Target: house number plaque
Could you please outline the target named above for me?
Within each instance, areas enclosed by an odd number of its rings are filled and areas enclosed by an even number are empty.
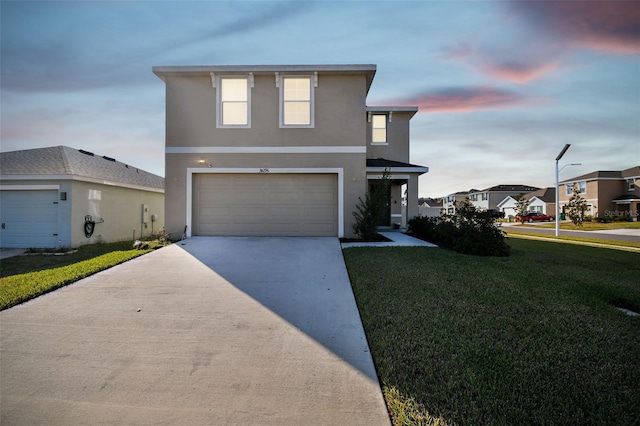
[[[259,172],[262,173],[269,173],[270,169],[269,171],[269,168],[263,168],[259,169]]]

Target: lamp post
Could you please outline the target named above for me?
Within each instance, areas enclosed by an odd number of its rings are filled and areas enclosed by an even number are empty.
[[[572,144],[566,144],[558,155],[555,160],[555,180],[556,184],[555,191],[555,207],[556,211],[555,218],[555,236],[559,236],[559,183],[559,171],[570,165],[581,165],[581,163],[574,163],[568,164],[564,166],[560,169],[558,169],[558,165],[559,161],[563,156]]]

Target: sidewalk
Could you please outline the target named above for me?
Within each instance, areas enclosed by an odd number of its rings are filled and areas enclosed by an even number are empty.
[[[419,246],[426,247],[438,247],[437,245],[412,237],[407,235],[401,231],[380,231],[379,234],[387,238],[392,241],[378,242],[356,242],[342,243],[342,248],[357,247],[392,247],[396,246],[415,247]]]

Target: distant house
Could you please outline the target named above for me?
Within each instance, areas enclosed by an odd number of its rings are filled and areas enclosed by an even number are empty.
[[[516,196],[533,192],[539,190],[540,188],[524,185],[516,184],[518,185],[499,185],[481,190],[471,190],[468,195],[471,202],[478,210],[499,210],[499,204],[508,196]]]
[[[559,208],[564,212],[573,192],[574,186],[578,189],[580,196],[587,201],[587,215],[598,217],[610,217],[625,216],[637,221],[640,209],[640,165],[620,171],[597,171],[562,181],[559,186]]]
[[[75,247],[85,244],[99,242],[112,242],[148,236],[164,227],[164,178],[120,162],[112,158],[64,146],[49,147],[0,153],[0,218],[2,225],[0,232],[0,248],[36,248]]]
[[[528,211],[538,212],[555,217],[555,188],[549,187],[550,188],[545,188],[522,195],[526,199],[530,200]],[[497,209],[505,213],[505,217],[516,216],[515,208],[518,200],[518,196],[507,196],[498,204]]]
[[[419,201],[419,216],[434,217],[438,217],[442,215],[443,211],[443,199],[421,198]]]
[[[320,236],[353,237],[354,211],[367,192],[376,190],[386,170],[390,173],[391,188],[387,198],[387,210],[379,226],[395,226],[418,214],[418,177],[429,168],[410,163],[410,121],[419,109],[414,106],[366,106],[366,98],[376,73],[376,66],[372,64],[349,65],[270,65],[166,66],[154,67],[153,71],[166,85],[166,138],[165,143],[167,228],[173,229],[187,226],[187,235],[286,236]],[[408,202],[402,203],[405,192]]]
[[[455,202],[461,202],[469,197],[469,192],[465,191],[460,192],[452,193],[443,198],[443,205],[442,207],[443,213],[450,214],[455,214]],[[471,191],[477,191],[472,189]]]

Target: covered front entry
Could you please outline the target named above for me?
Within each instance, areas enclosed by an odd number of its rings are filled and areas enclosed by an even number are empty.
[[[428,172],[428,168],[411,164],[388,160],[380,158],[374,159],[367,159],[367,166],[366,170],[369,190],[373,193],[379,185],[382,178],[385,172],[389,173],[390,186],[388,200],[385,213],[378,226],[383,227],[398,227],[405,228],[408,221],[419,214],[418,205],[418,177],[422,174]]]
[[[302,173],[198,173],[193,175],[193,220],[193,235],[208,236],[338,236],[338,175],[331,173],[306,174]]]

